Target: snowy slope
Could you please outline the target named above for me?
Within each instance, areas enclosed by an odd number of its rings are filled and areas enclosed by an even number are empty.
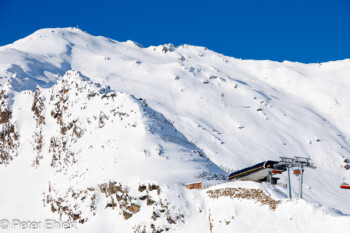
[[[162,114],[156,112],[149,107],[146,102],[122,93],[116,93],[93,83],[87,78],[82,76],[77,72],[69,71],[50,89],[36,89],[35,93],[28,91],[13,93],[12,119],[4,125],[15,125],[16,140],[19,144],[14,153],[9,153],[2,161],[2,166],[7,166],[0,171],[2,176],[14,177],[17,185],[2,192],[1,206],[9,212],[6,216],[14,218],[26,218],[33,217],[32,211],[41,206],[61,217],[62,220],[76,220],[84,224],[96,214],[99,202],[103,202],[103,197],[97,198],[99,188],[115,183],[128,190],[126,194],[130,195],[142,185],[156,185],[158,195],[147,201],[147,205],[154,206],[155,198],[164,198],[170,207],[171,195],[167,195],[167,189],[183,188],[185,183],[195,180],[217,180],[224,179],[225,172],[212,163],[199,148],[190,142],[165,119]],[[32,200],[27,205],[19,201],[27,190],[32,190],[32,194],[27,196]],[[131,198],[132,204],[142,208],[142,202]],[[2,186],[11,187],[12,179],[4,180]],[[153,214],[144,212],[140,217]],[[130,221],[131,227],[138,222]],[[18,174],[18,170],[26,171],[22,174]],[[25,205],[25,210],[17,213]],[[9,137],[15,137],[11,133]]]
[[[89,201],[96,203],[91,207],[86,201],[79,204],[81,209],[72,211],[68,218],[81,213],[80,219],[89,219],[80,229],[100,229],[102,225],[115,226],[109,219],[116,218],[129,231],[142,222],[151,230],[148,222],[153,211],[157,212],[155,228],[189,232],[210,231],[210,221],[214,221],[212,231],[242,230],[251,224],[251,219],[263,214],[267,216],[261,223],[279,221],[283,227],[292,232],[305,229],[308,222],[313,221],[308,231],[318,232],[338,224],[340,230],[349,227],[350,219],[346,215],[350,214],[350,192],[338,189],[343,177],[350,179],[350,172],[344,169],[344,159],[350,158],[350,107],[348,102],[350,86],[350,60],[346,60],[319,64],[242,60],[224,56],[202,47],[183,45],[175,48],[172,44],[145,48],[131,41],[119,42],[103,37],[96,37],[74,28],[61,29],[44,29],[12,44],[0,48],[0,84],[8,97],[1,108],[2,113],[6,108],[13,113],[9,123],[2,124],[3,132],[12,124],[19,137],[18,141],[13,139],[15,134],[7,129],[14,143],[9,154],[13,159],[0,164],[1,177],[12,177],[1,181],[2,186],[9,187],[1,195],[0,204],[8,210],[0,214],[9,218],[22,218],[50,216],[58,217],[49,207],[54,201],[70,192],[86,191]],[[284,187],[256,186],[269,195],[277,192],[276,200],[283,200],[274,212],[251,201],[232,200],[226,197],[215,199],[208,197],[207,190],[188,192],[183,187],[185,183],[200,180],[220,180],[226,174],[219,166],[235,170],[269,159],[278,160],[280,156],[308,156],[318,169],[305,171],[304,197],[306,201],[287,202]],[[128,188],[130,200],[137,199],[139,185],[158,184],[162,193],[153,197],[156,201],[151,206],[140,201],[133,203],[142,209],[131,218],[125,221],[121,204],[118,212],[103,209],[111,200],[109,195],[105,200],[98,185],[118,182]],[[156,206],[166,198],[176,211],[165,215]],[[236,211],[238,217],[230,224],[223,223],[220,216],[228,219],[227,204]],[[305,208],[311,213],[296,217],[295,223],[289,219]],[[292,177],[294,197],[298,192],[297,179]],[[325,219],[330,222],[328,226],[316,228]],[[169,215],[176,219],[176,227],[168,220]],[[250,216],[246,210],[256,210],[256,216]],[[196,228],[203,218],[206,222],[202,228]],[[70,199],[64,204],[74,206],[75,201]],[[43,207],[43,192],[48,203]],[[27,210],[18,212],[24,204]],[[31,189],[30,196],[22,194]],[[51,185],[53,192],[47,197]],[[287,228],[292,224],[296,224],[296,228]],[[210,212],[213,220],[207,219]],[[198,213],[198,205],[203,211]],[[280,179],[285,182],[283,174]]]

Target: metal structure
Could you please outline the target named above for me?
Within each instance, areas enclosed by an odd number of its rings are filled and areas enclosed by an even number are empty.
[[[259,182],[268,182],[273,184],[277,183],[278,178],[273,177],[274,174],[279,174],[285,171],[285,166],[279,166],[280,162],[278,161],[272,161],[268,160],[246,168],[234,172],[229,175],[228,180],[247,180]]]
[[[316,167],[311,164],[310,162],[310,158],[300,157],[291,158],[287,157],[280,157],[281,159],[281,165],[285,165],[287,169],[287,174],[288,196],[290,200],[292,197],[291,192],[290,173],[290,168],[295,167],[299,168],[298,169],[294,171],[299,171],[293,173],[299,176],[299,198],[302,198],[302,194],[303,178],[304,168],[307,167],[315,169]]]
[[[343,182],[340,186],[341,189],[350,189],[350,185],[349,184],[345,182],[345,178],[343,178]]]
[[[277,180],[280,179],[272,176],[276,174],[281,174],[282,172],[287,171],[287,178],[288,196],[290,200],[292,198],[291,189],[291,183],[290,172],[291,168],[297,167],[296,168],[293,173],[299,177],[299,198],[303,198],[302,197],[303,175],[305,167],[317,168],[310,163],[310,158],[298,157],[291,158],[287,157],[279,157],[282,159],[279,161],[270,161],[270,160],[263,162],[257,164],[234,172],[229,175],[228,180],[247,180],[259,182],[268,182],[272,184],[277,184]]]

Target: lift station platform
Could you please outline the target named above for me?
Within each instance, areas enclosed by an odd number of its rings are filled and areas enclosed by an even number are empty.
[[[273,177],[274,174],[280,174],[288,169],[287,168],[286,166],[283,162],[273,161],[268,160],[257,164],[253,166],[242,169],[234,172],[229,175],[228,179],[231,180],[246,180],[260,182],[268,182],[274,184],[276,184],[279,178]]]

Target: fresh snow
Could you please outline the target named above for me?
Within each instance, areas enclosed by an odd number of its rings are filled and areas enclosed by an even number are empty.
[[[62,197],[67,193],[94,188],[94,194],[79,202],[73,198],[65,198],[66,205],[78,204],[81,217],[88,219],[86,223],[78,225],[78,232],[134,232],[137,225],[145,225],[146,232],[152,232],[151,223],[160,229],[168,228],[176,232],[210,232],[210,221],[213,225],[212,232],[271,232],[278,229],[287,232],[347,232],[350,227],[350,191],[338,188],[345,177],[350,183],[350,172],[344,168],[346,158],[350,161],[350,107],[348,90],[350,90],[350,60],[313,64],[286,62],[243,60],[225,56],[201,47],[186,45],[175,47],[170,44],[145,48],[132,41],[120,42],[99,36],[94,36],[75,28],[41,29],[25,38],[0,48],[0,85],[8,96],[8,106],[12,113],[11,122],[20,136],[18,153],[7,165],[0,164],[1,185],[0,218],[29,220],[60,219],[43,201],[51,185],[56,191],[51,193],[52,198]],[[247,182],[223,182],[228,170],[238,170],[265,160],[279,160],[280,156],[292,157],[297,156],[309,157],[317,169],[306,169],[304,177],[304,200],[288,200],[285,187]],[[97,185],[114,180],[127,187],[129,195],[137,197],[139,184],[158,184],[161,188],[161,194],[152,196],[155,201],[168,201],[175,224],[169,223],[161,217],[154,221],[150,217],[158,207],[146,204],[139,200],[135,202],[142,209],[126,221],[119,209],[104,208],[108,201]],[[207,191],[237,187],[262,190],[273,199],[282,201],[275,210],[251,200],[222,197],[215,199],[209,197]],[[38,124],[32,110],[33,100],[36,93],[41,97],[44,107],[41,114],[45,117],[45,124]],[[66,160],[58,160],[53,164],[52,138],[56,139],[59,148],[67,147]],[[209,184],[222,183],[203,190],[186,190],[185,183],[204,181]],[[292,193],[295,198],[298,193],[298,179],[292,175]],[[40,153],[35,149],[40,133],[44,139]],[[62,128],[73,122],[74,126],[62,135]],[[52,115],[61,111],[62,123]],[[93,202],[96,209],[94,214],[86,200]],[[33,165],[36,156],[40,156],[39,165]],[[280,182],[286,183],[286,175],[282,174]]]

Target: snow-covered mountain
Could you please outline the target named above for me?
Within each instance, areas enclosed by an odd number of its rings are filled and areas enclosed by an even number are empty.
[[[75,28],[42,29],[25,38],[0,48],[0,122],[1,126],[0,151],[0,182],[2,189],[0,196],[0,217],[8,220],[41,221],[48,219],[76,221],[73,231],[90,232],[160,232],[164,231],[185,232],[270,232],[277,229],[286,232],[347,232],[350,227],[350,191],[338,188],[344,177],[350,181],[350,171],[345,169],[350,163],[350,96],[350,60],[313,64],[285,62],[242,60],[218,54],[203,47],[184,45],[176,47],[170,44],[145,48],[133,41],[119,42],[103,37],[96,37]],[[317,169],[305,169],[304,186],[304,200],[288,201],[285,187],[247,182],[224,182],[228,171],[240,169],[265,160],[279,160],[280,156],[309,156]],[[221,183],[202,190],[187,190],[184,184],[202,180],[210,184]],[[293,196],[297,197],[298,189],[297,177],[292,177]],[[286,179],[284,174],[279,176],[284,184]]]

